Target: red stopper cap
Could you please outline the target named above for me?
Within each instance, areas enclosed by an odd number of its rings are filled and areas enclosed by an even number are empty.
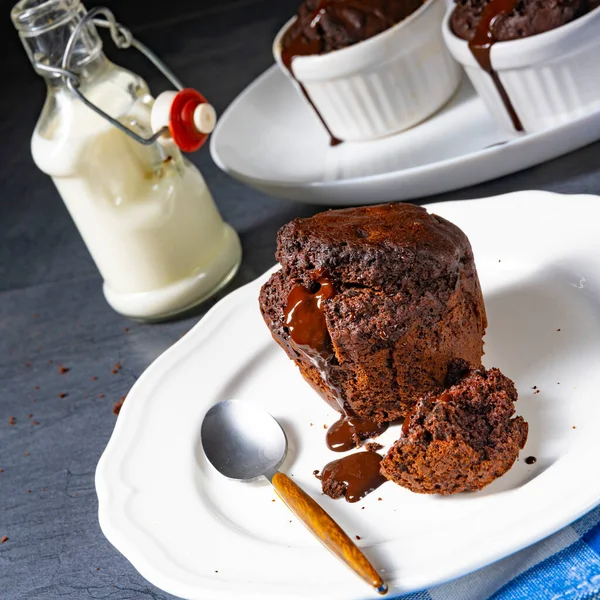
[[[177,93],[172,103],[170,111],[169,127],[171,135],[174,141],[181,150],[185,152],[193,152],[198,150],[204,143],[209,136],[197,130],[194,124],[194,111],[201,104],[208,102],[197,90],[186,88]]]

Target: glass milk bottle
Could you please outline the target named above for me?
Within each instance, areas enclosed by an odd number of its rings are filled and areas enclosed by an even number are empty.
[[[97,8],[88,13],[78,0],[22,0],[12,9],[12,19],[34,68],[47,82],[47,98],[30,143],[35,164],[53,180],[103,278],[105,298],[116,311],[131,317],[150,320],[166,318],[187,310],[213,294],[233,277],[241,261],[241,246],[236,232],[223,221],[201,174],[180,152],[198,149],[214,125],[214,111],[194,89],[163,93],[155,102],[142,78],[106,60],[96,26],[107,27],[118,47],[134,46],[142,51],[180,88],[178,81],[152,53],[121,27],[107,9]]]

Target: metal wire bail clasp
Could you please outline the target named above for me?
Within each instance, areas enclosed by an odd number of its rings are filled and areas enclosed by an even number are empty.
[[[79,89],[80,79],[70,68],[74,45],[87,23],[91,21],[95,26],[108,29],[112,39],[117,48],[122,49],[134,47],[148,58],[174,86],[178,90],[182,90],[183,86],[174,74],[152,51],[138,40],[134,38],[130,31],[117,22],[112,12],[107,7],[94,7],[86,14],[74,29],[67,43],[63,57],[60,69],[37,63],[37,67],[43,70],[56,73],[62,77],[68,89],[79,97],[85,105],[123,132],[138,142],[144,145],[149,145],[153,143],[164,134],[169,132],[169,127],[163,127],[157,131],[149,138],[144,138],[115,119],[87,99]],[[103,15],[104,19],[98,19],[96,15]]]

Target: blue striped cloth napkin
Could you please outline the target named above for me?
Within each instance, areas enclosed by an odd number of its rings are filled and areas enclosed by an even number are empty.
[[[583,600],[600,599],[600,506],[575,522],[544,540],[515,554],[461,578],[421,592],[401,596],[401,600]]]

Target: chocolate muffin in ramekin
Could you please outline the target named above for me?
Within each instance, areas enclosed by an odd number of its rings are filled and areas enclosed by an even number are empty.
[[[448,10],[443,27],[444,39],[454,58],[463,65],[471,81],[493,117],[503,129],[513,133],[541,131],[562,124],[600,109],[600,34],[600,0],[456,0],[455,5]]]
[[[378,138],[406,129],[424,120],[445,104],[457,88],[460,78],[460,70],[445,46],[440,30],[446,8],[443,0],[304,0],[297,15],[284,26],[275,39],[273,49],[275,59],[309,103],[330,133],[332,141],[360,141]]]

